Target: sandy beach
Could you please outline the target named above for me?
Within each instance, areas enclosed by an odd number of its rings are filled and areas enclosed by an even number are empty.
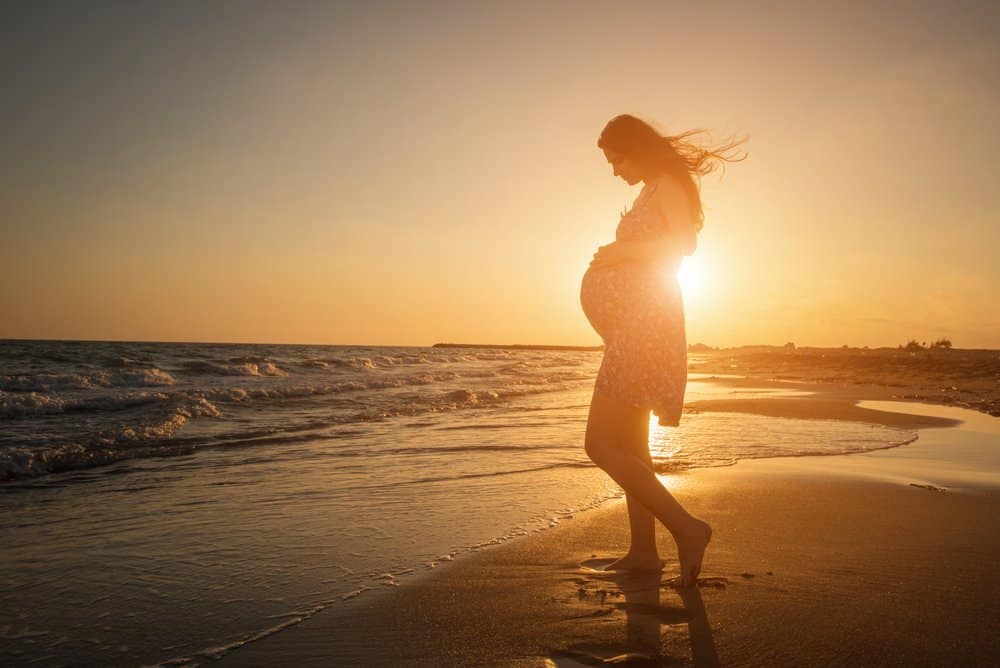
[[[816,385],[815,397],[701,401],[687,410],[744,412],[789,417],[872,421],[919,430],[920,439],[904,446],[851,455],[744,460],[731,467],[698,469],[660,477],[686,506],[716,529],[697,588],[682,590],[670,585],[678,567],[672,541],[661,527],[658,531],[659,554],[668,561],[662,574],[610,574],[600,569],[628,547],[625,501],[618,499],[564,521],[554,528],[467,555],[400,588],[376,592],[319,613],[300,624],[227,653],[220,663],[236,666],[295,665],[570,667],[579,665],[694,666],[994,665],[1000,653],[1000,579],[995,572],[1000,545],[1000,431],[997,418],[960,408],[888,401],[887,391]]]

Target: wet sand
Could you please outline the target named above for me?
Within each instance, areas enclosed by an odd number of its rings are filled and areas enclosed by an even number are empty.
[[[704,373],[736,374],[747,377],[747,382],[758,382],[762,380],[790,380],[814,383],[836,383],[856,391],[889,393],[894,399],[932,402],[969,408],[1000,417],[1000,350],[938,349],[908,350],[888,348],[783,348],[745,347],[698,352],[690,356],[691,372]]]
[[[1000,442],[996,419],[979,413],[914,404],[909,415],[899,413],[900,405],[880,402],[884,394],[830,387],[811,399],[708,400],[689,409],[758,412],[765,415],[872,420],[920,429],[919,441],[901,447],[855,455],[745,460],[732,467],[694,470],[660,477],[691,511],[716,528],[697,588],[678,590],[670,582],[678,567],[670,535],[658,529],[659,554],[668,561],[663,573],[620,575],[602,572],[600,566],[623,553],[629,541],[626,508],[621,499],[580,514],[550,529],[472,554],[397,589],[368,593],[286,630],[233,651],[220,661],[227,665],[510,666],[641,665],[645,666],[994,665],[1000,653],[1000,576],[996,571],[1000,548]],[[967,421],[954,427],[956,414]]]

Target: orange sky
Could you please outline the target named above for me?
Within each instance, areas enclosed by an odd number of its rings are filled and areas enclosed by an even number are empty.
[[[889,345],[948,336],[961,348],[1000,347],[1000,207],[992,167],[1000,148],[996,110],[1000,101],[1000,13],[993,3],[905,3],[907,12],[857,3],[711,3],[711,9],[660,2],[607,3],[506,3],[488,11],[479,3],[380,4],[332,9],[324,3],[240,8],[173,3],[154,9],[93,9],[59,17],[21,12],[3,46],[5,91],[0,184],[0,337],[427,345],[437,342],[598,344],[579,304],[579,282],[596,247],[612,240],[619,213],[639,191],[615,179],[595,143],[603,123],[620,112],[649,117],[668,133],[708,126],[717,138],[748,133],[750,159],[704,181],[706,222],[686,287],[689,341],[712,344]]]

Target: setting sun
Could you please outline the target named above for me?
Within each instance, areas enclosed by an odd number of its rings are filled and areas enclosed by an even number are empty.
[[[702,292],[703,284],[703,270],[700,262],[696,256],[689,256],[684,258],[682,263],[678,272],[678,279],[680,283],[685,300],[688,300],[698,295]]]

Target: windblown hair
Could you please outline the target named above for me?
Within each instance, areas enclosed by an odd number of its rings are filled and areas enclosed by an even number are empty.
[[[703,129],[690,130],[677,135],[662,135],[648,123],[632,115],[619,115],[609,121],[602,131],[597,143],[600,148],[613,150],[621,153],[660,173],[675,177],[687,194],[697,218],[699,230],[704,226],[704,214],[700,194],[700,177],[711,173],[720,167],[725,171],[724,162],[741,162],[749,156],[745,153],[739,158],[730,153],[747,139],[736,140],[732,139],[718,146],[711,147],[692,142],[688,138],[707,131]]]

